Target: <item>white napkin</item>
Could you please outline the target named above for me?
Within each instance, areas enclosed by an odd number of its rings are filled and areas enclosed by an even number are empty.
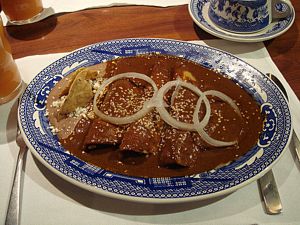
[[[54,14],[66,12],[70,12],[77,11],[89,8],[111,7],[112,6],[136,5],[143,5],[150,6],[165,7],[188,4],[190,0],[133,0],[42,0],[44,8],[45,9],[41,16],[35,20],[35,22],[39,21]],[[7,21],[6,15],[2,11],[1,15],[3,20],[3,24],[10,25]]]
[[[300,220],[299,209],[295,206],[299,205],[300,199],[299,188],[300,184],[298,164],[294,162],[294,154],[292,149],[288,149],[274,167],[274,172],[283,204],[284,212],[276,216],[269,216],[264,213],[256,182],[252,183],[230,195],[218,199],[182,204],[163,205],[157,204],[143,204],[111,199],[81,189],[65,181],[46,168],[29,153],[26,158],[25,173],[22,205],[21,224],[37,224],[41,225],[56,224],[67,224],[78,225],[87,224],[142,225],[156,224],[223,225],[248,225],[253,224],[284,225],[298,225]],[[219,40],[210,40],[208,41],[195,41],[194,43],[207,45],[225,50],[234,54],[251,64],[264,73],[271,72],[280,78],[286,88],[290,98],[292,109],[299,111],[300,104],[297,98],[271,59],[266,49],[262,43],[245,44]],[[5,213],[9,195],[10,182],[15,163],[17,146],[12,139],[6,143],[0,142],[0,224],[4,223]],[[46,66],[68,53],[31,56],[16,60],[24,81],[28,82]],[[298,121],[300,115],[294,115]],[[5,117],[2,112],[0,119]]]

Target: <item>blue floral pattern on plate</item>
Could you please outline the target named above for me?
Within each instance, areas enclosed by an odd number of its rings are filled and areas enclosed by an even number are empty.
[[[94,44],[75,51],[51,64],[41,71],[29,84],[21,98],[19,109],[19,122],[22,133],[33,154],[45,165],[55,173],[74,184],[86,189],[112,197],[123,199],[147,202],[176,201],[187,201],[208,198],[229,193],[253,181],[259,177],[279,159],[289,141],[291,130],[291,117],[287,102],[281,92],[273,82],[260,72],[245,62],[228,53],[212,48],[180,41],[161,39],[121,39]],[[118,57],[142,54],[152,52],[159,52],[186,58],[202,65],[208,68],[217,70],[223,75],[232,79],[252,95],[260,105],[266,116],[263,132],[260,139],[254,147],[236,161],[226,166],[211,171],[184,177],[148,178],[132,177],[116,174],[87,163],[71,155],[63,149],[58,140],[50,131],[48,119],[45,115],[45,102],[50,91],[59,80],[73,71],[83,66],[92,65]]]
[[[292,25],[294,21],[295,17],[295,12],[292,8],[292,14],[288,17],[274,21],[270,24],[264,29],[260,31],[252,33],[235,33],[223,30],[215,25],[211,20],[208,15],[210,0],[191,0],[189,4],[189,11],[190,15],[195,23],[201,28],[207,32],[217,37],[228,40],[240,42],[258,42],[268,40],[276,37],[282,34],[288,30]],[[281,4],[276,5],[276,10],[281,11],[286,11],[285,5]]]

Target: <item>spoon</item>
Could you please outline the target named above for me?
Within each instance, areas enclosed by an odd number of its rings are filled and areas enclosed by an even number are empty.
[[[265,209],[268,214],[277,214],[281,213],[283,208],[275,179],[272,169],[271,169],[264,175],[258,180],[259,188],[260,186],[260,191],[264,201]],[[285,89],[277,77],[272,74],[268,73],[267,75],[270,79],[274,81],[274,82],[281,90],[286,97],[287,99],[287,94]]]

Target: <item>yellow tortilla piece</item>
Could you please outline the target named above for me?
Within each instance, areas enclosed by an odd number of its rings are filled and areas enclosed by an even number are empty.
[[[85,106],[90,102],[93,97],[92,86],[88,78],[92,77],[97,75],[97,71],[92,71],[90,72],[86,69],[80,69],[75,78],[69,90],[69,92],[60,110],[60,114],[67,114],[74,111],[77,107],[81,107]]]
[[[63,96],[70,94],[71,87],[77,76],[80,73],[84,70],[88,70],[87,74],[86,79],[91,79],[91,80],[100,78],[104,76],[106,69],[107,63],[102,63],[98,64],[85,68],[81,68],[73,72],[58,82],[51,91],[48,97],[47,102],[47,110],[50,123],[53,127],[57,128],[57,134],[60,139],[64,139],[68,137],[74,130],[76,125],[80,119],[80,117],[76,118],[70,117],[72,118],[66,117],[66,114],[61,114],[61,107],[57,108],[57,107],[53,105],[53,102],[57,101]],[[67,98],[75,98],[71,96]],[[65,104],[70,104],[69,102]],[[85,75],[80,75],[83,76]]]

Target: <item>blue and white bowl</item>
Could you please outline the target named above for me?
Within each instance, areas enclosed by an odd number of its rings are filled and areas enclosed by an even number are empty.
[[[292,128],[290,112],[287,101],[278,87],[266,76],[252,66],[230,54],[213,48],[180,41],[161,39],[121,39],[94,44],[75,51],[59,59],[42,70],[28,85],[21,98],[18,114],[20,128],[26,142],[34,156],[53,172],[73,184],[85,189],[114,198],[134,201],[156,203],[181,202],[198,200],[210,198],[230,193],[256,180],[269,170],[281,157],[290,139]],[[48,119],[45,115],[45,104],[50,91],[58,81],[78,68],[96,64],[122,56],[131,56],[155,52],[173,55],[191,60],[207,68],[218,70],[222,74],[229,77],[247,91],[261,106],[262,111],[267,115],[262,134],[256,145],[236,161],[226,166],[214,170],[188,176],[179,177],[147,178],[120,175],[103,169],[85,162],[68,153],[60,144],[57,137],[50,132]]]
[[[290,10],[285,13],[279,13],[275,11],[276,4],[275,0],[210,0],[210,4],[208,14],[212,22],[216,25],[221,28],[232,32],[243,33],[248,33],[257,32],[267,27],[271,23],[273,18],[283,18],[288,16],[291,12]],[[284,4],[288,10],[289,4],[285,3]],[[282,1],[277,0],[278,4]]]

